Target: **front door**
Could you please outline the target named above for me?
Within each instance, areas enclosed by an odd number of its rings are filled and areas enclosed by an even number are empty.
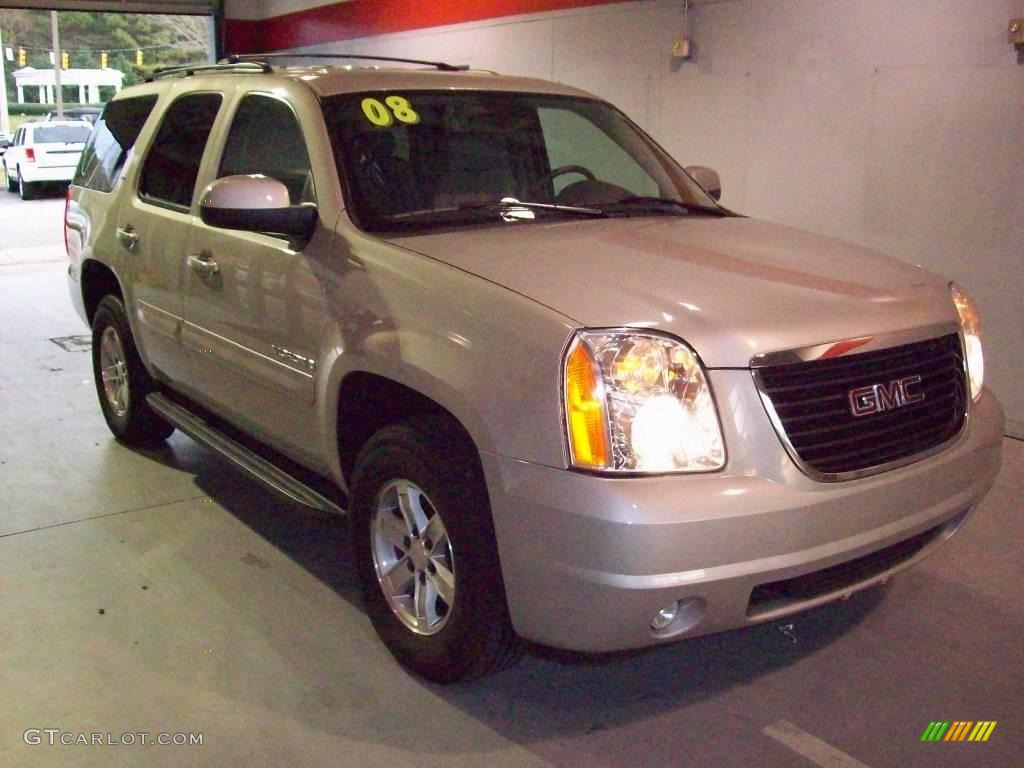
[[[313,449],[316,357],[326,315],[321,286],[303,253],[285,237],[210,227],[197,220],[187,245],[185,328],[182,336],[192,362],[194,388],[217,409],[262,439],[285,445],[299,458]],[[240,174],[262,174],[283,182],[289,189],[292,204],[315,203],[309,158],[300,125],[289,104],[268,94],[248,94],[241,100],[233,118],[216,178]],[[318,237],[329,237],[321,228]]]

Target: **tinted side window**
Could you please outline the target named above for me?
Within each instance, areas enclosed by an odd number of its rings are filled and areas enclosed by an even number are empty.
[[[314,202],[309,159],[302,133],[297,118],[288,104],[276,98],[264,95],[256,94],[244,97],[233,119],[217,178],[239,174],[262,174],[282,182],[288,187],[291,203]]]
[[[105,192],[112,190],[122,167],[158,97],[149,96],[125,99],[109,103],[94,128],[83,151],[82,158],[73,183],[77,185]]]
[[[143,166],[139,191],[142,196],[185,208],[190,206],[202,156],[222,99],[221,94],[202,93],[182,96],[169,107]]]

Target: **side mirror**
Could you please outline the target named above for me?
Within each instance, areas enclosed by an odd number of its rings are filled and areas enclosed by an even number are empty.
[[[203,192],[200,204],[200,216],[203,222],[214,227],[283,235],[302,241],[308,241],[312,236],[318,216],[317,207],[313,204],[291,205],[287,187],[280,181],[261,175],[235,175],[221,178],[208,185]]]
[[[694,165],[685,167],[686,172],[716,201],[720,200],[722,194],[720,177],[716,171],[710,168],[703,166]]]

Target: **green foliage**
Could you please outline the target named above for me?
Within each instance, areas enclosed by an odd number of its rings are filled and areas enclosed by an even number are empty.
[[[115,13],[74,12],[58,12],[60,48],[70,53],[70,68],[99,68],[101,64],[101,51],[108,51],[107,66],[125,73],[125,86],[144,80],[155,68],[207,60],[208,55],[207,21],[201,17]],[[26,65],[40,69],[52,69],[48,54],[52,48],[50,11],[30,10],[0,10],[0,29],[3,33],[3,47],[14,48],[16,61],[5,61],[10,111],[15,112],[26,106],[14,103],[16,92],[11,72],[18,67],[17,50],[24,47],[26,53]],[[140,49],[143,53],[143,66],[136,65],[136,53]]]
[[[31,116],[31,117],[44,116],[50,112],[56,110],[56,104],[27,103],[23,104],[9,103],[9,113],[12,117],[16,115]]]

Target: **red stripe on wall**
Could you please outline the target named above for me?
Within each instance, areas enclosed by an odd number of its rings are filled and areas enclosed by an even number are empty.
[[[259,20],[225,19],[225,52],[238,54],[264,52],[446,25],[478,21],[501,17],[623,2],[623,0],[473,0],[351,0],[347,2],[333,4]]]

